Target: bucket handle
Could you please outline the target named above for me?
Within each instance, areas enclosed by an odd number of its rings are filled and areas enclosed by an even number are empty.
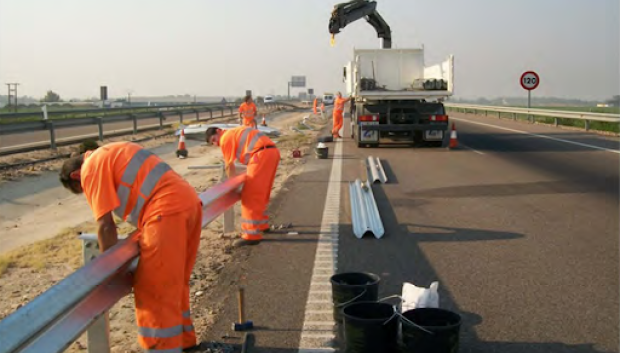
[[[363,292],[357,296],[346,302],[338,304],[333,305],[338,308],[345,306],[353,302],[357,299],[358,299],[364,295],[367,291],[366,287]]]
[[[402,314],[395,311],[395,316],[399,316],[404,322],[408,324],[416,327],[430,334],[434,334],[434,332],[432,332],[419,325],[415,324],[415,323],[408,319],[403,315]]]
[[[400,299],[400,302],[402,305],[403,299],[401,296],[397,295],[390,295],[392,296],[385,297],[377,300],[377,302],[382,302],[388,299],[396,298]]]

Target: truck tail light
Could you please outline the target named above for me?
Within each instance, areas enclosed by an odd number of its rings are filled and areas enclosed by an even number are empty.
[[[358,120],[364,122],[379,121],[379,116],[377,115],[362,115],[358,117]]]
[[[430,120],[433,121],[443,122],[447,122],[448,120],[448,115],[432,115]]]

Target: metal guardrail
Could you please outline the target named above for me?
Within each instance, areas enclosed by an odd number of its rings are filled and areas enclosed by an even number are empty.
[[[566,111],[546,109],[542,109],[494,106],[487,106],[466,104],[444,103],[444,107],[466,112],[471,111],[475,113],[480,111],[485,113],[496,112],[500,118],[502,113],[507,114],[512,116],[513,120],[516,120],[517,115],[524,115],[528,116],[528,120],[533,121],[535,116],[555,119],[555,126],[559,125],[558,119],[572,119],[585,121],[585,126],[586,130],[590,130],[590,122],[593,121],[613,123],[620,123],[620,114],[599,113],[572,111]]]
[[[39,353],[43,352],[56,353],[62,352],[108,310],[122,298],[131,292],[132,284],[130,273],[139,259],[139,249],[137,243],[139,232],[136,231],[107,251],[97,257],[0,322],[0,353]],[[245,182],[246,174],[241,174],[211,188],[199,195],[203,205],[203,227],[210,223],[240,200],[240,190]],[[98,353],[110,349],[103,344],[97,351],[89,349],[89,353]]]
[[[183,109],[190,109],[206,107],[232,107],[236,104],[228,102],[226,104],[219,102],[217,103],[202,103],[196,104],[192,103],[171,105],[151,106],[122,107],[108,108],[73,109],[48,111],[47,115],[52,121],[55,117],[62,116],[93,115],[106,115],[120,112],[143,111],[147,110],[155,112],[160,111],[165,111]],[[43,121],[44,117],[44,112],[15,112],[11,113],[0,113],[0,121],[4,119],[8,119],[29,118],[39,116]]]
[[[169,106],[167,110],[147,112],[129,113],[96,117],[74,118],[41,120],[15,123],[0,124],[0,135],[12,135],[42,131],[49,131],[49,142],[36,142],[18,146],[10,146],[2,148],[1,154],[19,153],[31,150],[35,148],[48,148],[56,149],[59,144],[64,144],[78,142],[88,138],[97,138],[102,142],[105,136],[131,133],[136,134],[141,130],[150,129],[162,129],[173,124],[173,122],[165,122],[169,116],[179,116],[179,122],[183,123],[186,117],[190,118],[195,114],[194,120],[201,121],[200,113],[210,113],[209,117],[202,119],[209,120],[214,118],[213,111],[221,111],[220,117],[225,117],[225,110],[229,110],[231,115],[235,114],[233,105],[222,106],[221,104],[208,105],[188,107],[178,106]],[[68,137],[61,140],[57,138],[57,130],[62,129],[96,125],[99,132],[86,135]],[[132,121],[132,128],[106,132],[104,128],[106,124],[123,122]],[[277,102],[266,104],[258,104],[259,107],[269,108],[296,107],[295,104]],[[147,119],[158,119],[159,123],[146,126],[139,126],[138,122]],[[90,110],[89,113],[98,112],[108,112],[117,108],[105,110]],[[137,111],[143,108],[136,108]],[[54,112],[60,114],[63,112]]]
[[[352,222],[354,235],[359,239],[368,233],[372,234],[378,239],[382,237],[385,231],[379,213],[372,189],[372,184],[369,180],[364,183],[359,178],[353,182],[349,182],[349,186]]]

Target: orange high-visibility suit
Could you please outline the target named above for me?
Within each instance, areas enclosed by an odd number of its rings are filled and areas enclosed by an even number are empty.
[[[137,144],[129,142],[118,142],[105,145],[93,151],[86,152],[81,170],[81,185],[96,220],[111,211],[119,217],[128,221],[142,231],[139,241],[140,257],[134,279],[134,289],[139,344],[149,352],[175,352],[196,345],[196,337],[190,316],[189,295],[189,281],[196,257],[202,225],[202,211],[201,202],[194,188],[157,156]]]
[[[315,98],[313,102],[313,112],[316,116],[317,112],[317,98]]]
[[[275,178],[277,168],[280,161],[280,153],[273,142],[267,136],[255,129],[243,126],[225,131],[220,139],[220,145],[226,165],[232,164],[237,160],[241,163],[247,165],[247,177],[241,193],[242,238],[249,240],[261,240],[263,231],[269,228],[269,219],[265,212],[270,199],[271,191]]]
[[[257,114],[257,108],[255,104],[253,102],[249,104],[245,102],[240,105],[239,109],[239,113],[240,113],[243,119],[243,125],[248,126],[254,126],[253,123]]]
[[[339,133],[343,126],[343,121],[344,105],[350,98],[346,98],[336,97],[334,102],[333,117],[333,126],[332,133],[333,137],[341,137]]]

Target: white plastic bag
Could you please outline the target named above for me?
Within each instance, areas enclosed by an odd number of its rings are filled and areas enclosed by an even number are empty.
[[[436,281],[431,283],[430,288],[420,287],[416,286],[410,283],[405,282],[403,285],[402,296],[402,312],[417,308],[439,308],[438,282]]]

